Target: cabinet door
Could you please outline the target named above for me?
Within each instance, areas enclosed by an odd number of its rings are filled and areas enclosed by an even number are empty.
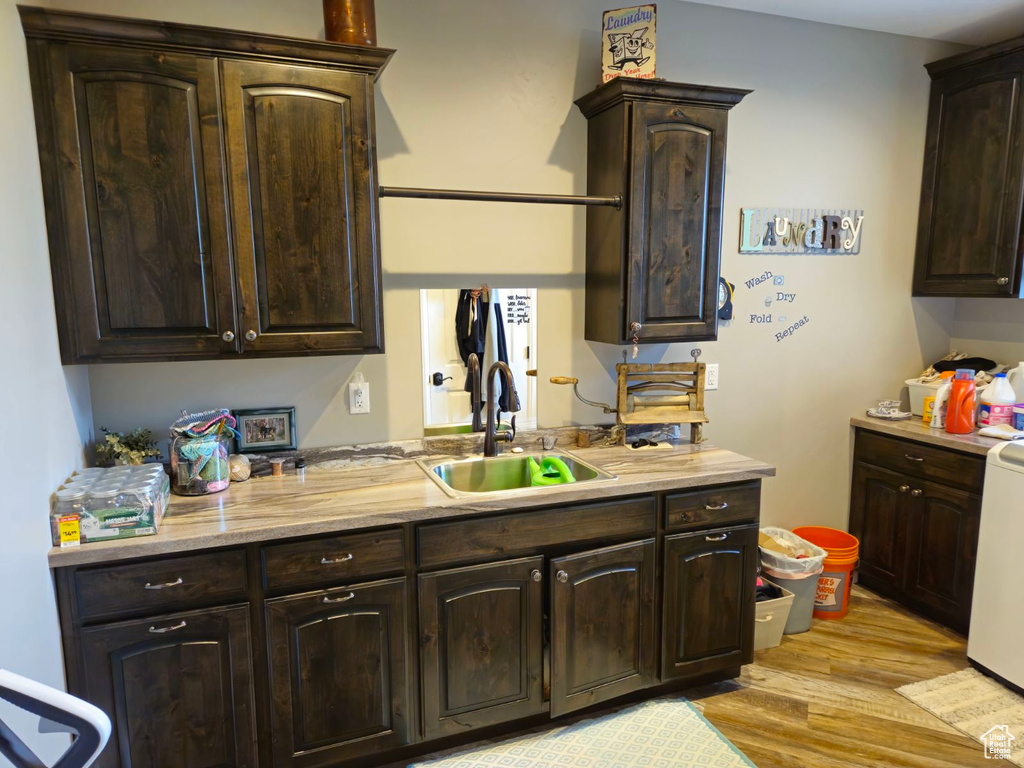
[[[255,735],[248,607],[242,606],[183,613],[90,628],[81,631],[81,656],[85,690],[74,692],[104,710],[113,721],[111,740],[95,764],[103,768],[219,768],[255,765]]]
[[[244,351],[277,353],[382,351],[381,302],[371,78],[367,75],[307,67],[254,62],[226,61],[221,63],[234,244],[241,303],[241,334]]]
[[[915,482],[910,498],[909,553],[905,583],[905,590],[908,596],[933,608],[948,617],[952,626],[965,631],[969,624],[980,520],[981,497],[936,484]]]
[[[958,69],[935,80],[932,85],[918,234],[914,284],[914,295],[1017,296],[1021,288],[1020,241],[1022,180],[1024,176],[1024,105],[1021,100],[1024,56],[1017,54]]]
[[[908,498],[913,480],[901,474],[859,462],[855,466],[852,484],[850,519],[850,532],[860,540],[858,571],[862,580],[873,588],[887,588],[889,592],[901,590],[905,571],[909,517]]]
[[[656,646],[654,620],[655,558],[654,539],[592,551],[556,559],[551,562],[551,715],[557,716],[643,688],[656,682]]]
[[[668,536],[665,540],[662,657],[662,680],[692,676],[735,667],[752,661],[756,578],[758,559],[758,525],[739,527]]]
[[[631,164],[627,304],[625,338],[632,338],[631,324],[640,322],[639,337],[646,341],[707,340],[716,338],[722,202],[724,181],[727,111],[642,101],[634,106]]]
[[[108,47],[35,43],[33,74],[57,310],[64,362],[86,362],[93,359],[151,359],[172,356],[202,357],[234,351],[234,311],[222,174],[215,60],[211,59]]]
[[[422,638],[422,705],[425,737],[432,738],[529,716],[543,711],[543,557],[530,557],[497,564],[476,566],[420,575],[419,580],[420,625]]]
[[[407,651],[408,641],[405,579],[391,580],[270,600],[266,603],[275,766],[323,766],[409,743],[410,723]]]

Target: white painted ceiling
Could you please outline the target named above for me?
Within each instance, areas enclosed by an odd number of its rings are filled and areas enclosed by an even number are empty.
[[[1020,0],[690,0],[698,3],[852,27],[955,42],[976,46],[991,43],[1024,33],[1024,1]]]

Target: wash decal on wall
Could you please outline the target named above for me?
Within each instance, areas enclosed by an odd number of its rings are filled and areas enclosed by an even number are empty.
[[[602,35],[602,83],[621,76],[640,79],[654,79],[655,73],[656,4],[644,5],[607,11],[603,14]]]
[[[745,281],[744,286],[750,290],[763,291],[762,285],[768,288],[761,301],[765,311],[760,311],[760,304],[756,311],[749,313],[749,324],[757,325],[774,326],[771,330],[776,343],[783,342],[791,337],[810,322],[810,318],[804,314],[798,313],[794,315],[789,314],[797,300],[797,292],[786,287],[786,279],[784,275],[776,274],[767,269],[763,273]]]
[[[742,208],[741,212],[739,253],[801,254],[859,254],[864,214],[863,210],[845,209],[795,209],[773,208]]]

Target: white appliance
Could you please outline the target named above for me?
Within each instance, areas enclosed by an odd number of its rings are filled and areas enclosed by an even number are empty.
[[[1009,442],[995,446],[988,452],[968,645],[969,659],[1018,688],[1024,690],[1024,655],[1021,651],[1021,638],[1024,633],[1024,614],[1019,610],[1024,579],[1024,443]]]

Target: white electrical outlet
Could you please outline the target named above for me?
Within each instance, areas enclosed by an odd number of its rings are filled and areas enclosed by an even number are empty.
[[[705,391],[717,390],[719,387],[719,364],[707,364],[705,374]]]
[[[353,379],[349,384],[350,413],[354,414],[366,414],[370,413],[370,398],[369,383],[365,381],[362,374],[358,372],[354,374]]]

